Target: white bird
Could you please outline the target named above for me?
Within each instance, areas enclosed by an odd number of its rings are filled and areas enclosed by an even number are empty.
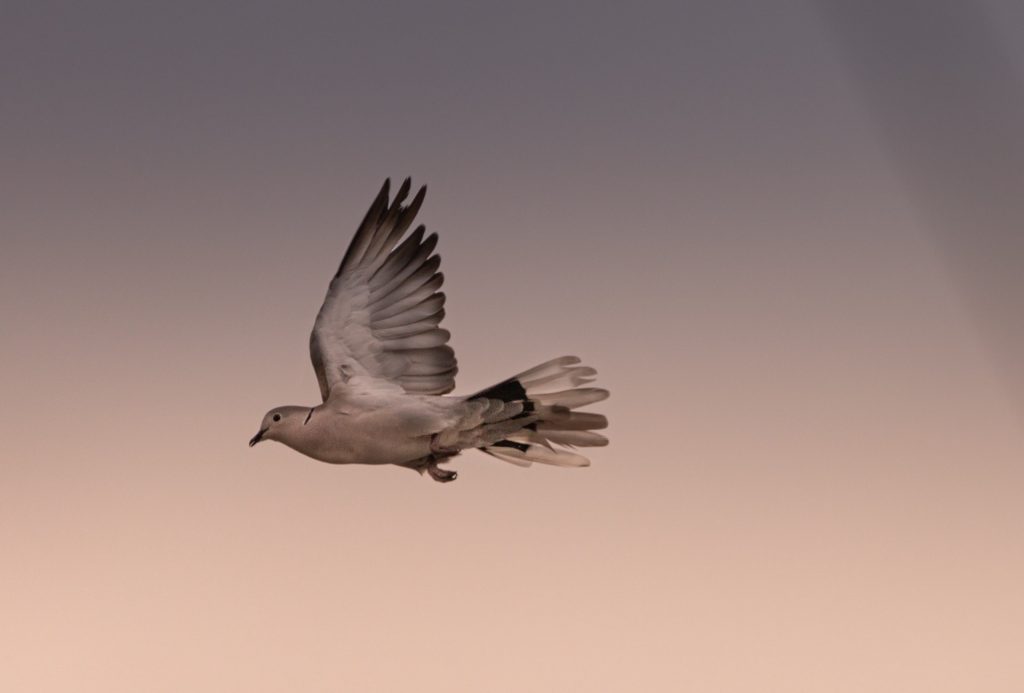
[[[421,225],[406,236],[427,192],[423,186],[408,206],[403,205],[411,187],[407,178],[391,202],[387,180],[356,232],[330,285],[310,336],[310,352],[323,400],[318,406],[281,406],[268,411],[249,446],[264,440],[276,440],[311,458],[332,464],[394,464],[430,474],[438,482],[454,481],[456,473],[437,465],[472,447],[521,467],[537,462],[561,466],[588,466],[589,459],[567,448],[607,445],[608,439],[593,431],[607,427],[605,416],[575,410],[608,397],[608,390],[586,386],[597,373],[572,355],[553,359],[470,396],[443,396],[453,390],[457,366],[447,330],[438,327],[444,315],[443,275],[438,270],[441,258],[433,252],[438,239]]]

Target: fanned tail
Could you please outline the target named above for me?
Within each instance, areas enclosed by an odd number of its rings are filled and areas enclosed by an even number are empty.
[[[605,399],[610,395],[606,389],[585,386],[596,376],[596,369],[580,365],[580,358],[573,356],[563,356],[543,363],[467,398],[467,400],[499,400],[505,403],[522,403],[522,413],[504,424],[522,421],[518,429],[508,433],[501,439],[478,448],[499,459],[521,466],[528,466],[534,462],[562,466],[589,466],[589,458],[570,450],[576,447],[594,447],[607,445],[609,439],[594,431],[608,427],[606,416],[575,410]]]

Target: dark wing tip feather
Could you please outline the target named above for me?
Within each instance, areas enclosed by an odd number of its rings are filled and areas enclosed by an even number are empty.
[[[367,215],[367,221],[374,216],[378,216],[383,212],[386,212],[389,206],[390,178],[386,178],[378,194],[375,198]],[[376,211],[376,215],[372,215],[369,213]],[[361,223],[360,230],[364,226]]]
[[[381,188],[356,231],[336,272],[335,277],[339,276],[349,264],[359,260],[383,214],[387,213],[389,207],[388,200],[390,185],[390,178],[387,178]]]
[[[411,178],[407,177],[403,182],[398,191],[393,199],[393,204],[401,203],[407,196],[411,186]]]
[[[406,214],[409,216],[410,221],[416,216],[424,200],[426,192],[426,187],[424,184],[419,190],[412,201],[407,208]]]

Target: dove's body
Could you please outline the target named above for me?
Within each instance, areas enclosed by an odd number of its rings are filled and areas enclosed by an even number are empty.
[[[408,432],[405,425],[407,418],[401,410],[385,409],[348,413],[336,410],[327,403],[313,409],[308,422],[290,426],[274,436],[268,436],[313,459],[332,464],[404,464],[429,456],[431,434],[417,435]]]
[[[324,403],[313,407],[279,407],[268,412],[250,446],[264,439],[277,440],[307,456],[331,464],[394,464],[428,472],[439,481],[454,480],[454,472],[438,469],[436,464],[472,447],[524,467],[535,461],[562,466],[585,466],[589,460],[558,446],[591,446],[607,444],[607,439],[593,431],[608,425],[603,416],[573,410],[608,397],[604,389],[579,387],[597,373],[574,357],[556,358],[469,397],[449,397],[457,367],[448,332],[438,326],[444,315],[443,276],[437,270],[441,259],[432,253],[438,239],[421,226],[405,236],[424,197],[424,187],[408,207],[401,205],[410,190],[408,179],[389,204],[387,182],[356,233],[329,288],[311,334],[310,351]]]

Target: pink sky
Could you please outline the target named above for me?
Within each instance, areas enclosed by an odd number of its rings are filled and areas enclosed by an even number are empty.
[[[977,301],[912,192],[821,19],[796,2],[769,11],[705,3],[640,11],[312,10],[304,14],[274,7],[96,11],[12,9],[0,14],[3,78],[0,291],[3,443],[0,470],[0,689],[15,691],[482,691],[1009,691],[1023,687],[1022,421],[1000,348],[973,310]],[[246,447],[264,411],[277,404],[314,404],[318,396],[305,341],[327,284],[352,232],[385,176],[430,185],[420,220],[439,233],[452,342],[461,363],[457,392],[471,392],[552,356],[574,352],[599,369],[612,445],[594,452],[590,469],[516,468],[474,452],[461,457],[458,482],[442,486],[404,470],[320,465],[276,444]]]

